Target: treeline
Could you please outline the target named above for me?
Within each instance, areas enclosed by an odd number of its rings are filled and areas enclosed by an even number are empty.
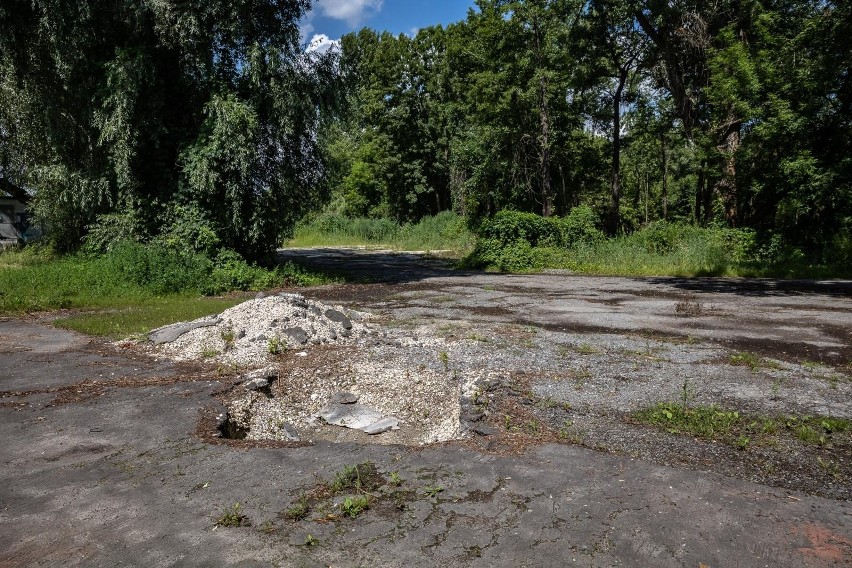
[[[717,2],[606,0],[479,0],[464,22],[422,29],[413,37],[363,30],[342,38],[341,70],[347,83],[348,112],[322,131],[321,141],[329,161],[329,186],[337,197],[335,208],[351,216],[390,216],[404,223],[451,209],[468,217],[474,226],[506,209],[565,217],[576,205],[590,205],[608,234],[625,234],[659,220],[694,224],[755,229],[766,248],[803,251],[818,262],[848,262],[852,250],[852,4],[845,2],[798,0],[722,0]]]
[[[306,210],[322,201],[323,159],[315,137],[321,120],[331,114],[340,89],[335,57],[304,52],[298,25],[311,3],[307,0],[209,0],[194,2],[130,0],[126,2],[21,0],[3,0],[0,11],[0,191],[30,201],[40,221],[48,225],[55,247],[66,252],[84,246],[101,253],[123,240],[156,241],[164,247],[208,254],[227,248],[258,259],[273,250]]]
[[[343,37],[340,51],[306,52],[299,36],[299,22],[311,4],[308,0],[210,0],[205,2],[3,0],[0,9],[0,192],[28,200],[60,250],[105,251],[128,239],[213,256],[229,249],[256,260],[272,251],[306,212],[319,208],[334,195],[334,208],[347,214],[413,221],[451,209],[477,227],[504,209],[565,218],[578,204],[589,207],[600,227],[612,235],[628,233],[660,219],[678,223],[754,229],[766,249],[804,253],[818,262],[845,262],[852,254],[852,4],[825,0],[524,0],[479,0],[464,22],[420,30],[414,37],[380,34],[368,29]]]

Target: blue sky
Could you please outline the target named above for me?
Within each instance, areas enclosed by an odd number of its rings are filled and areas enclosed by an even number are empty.
[[[386,30],[396,34],[403,33],[410,34],[420,28],[438,24],[446,24],[465,19],[469,8],[474,6],[473,0],[315,0],[313,9],[302,24],[302,33],[306,42],[322,43],[338,39],[344,34],[366,26],[381,31]]]

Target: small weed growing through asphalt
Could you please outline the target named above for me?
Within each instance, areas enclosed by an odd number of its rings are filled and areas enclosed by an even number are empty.
[[[319,544],[319,540],[311,534],[309,532],[305,538],[304,545],[304,546],[309,547],[313,547],[318,545]]]
[[[398,472],[395,471],[390,473],[390,477],[389,481],[391,485],[398,487],[402,484],[404,480],[401,477]]]
[[[355,518],[369,508],[369,498],[364,495],[354,496],[346,497],[341,506],[344,513],[348,515],[352,518]]]
[[[220,353],[218,350],[210,347],[205,347],[200,354],[202,358],[206,359],[215,357],[219,355]]]
[[[311,509],[310,505],[306,496],[302,495],[299,500],[295,502],[292,506],[283,513],[283,516],[288,519],[295,521],[299,521],[307,517]]]
[[[438,494],[445,490],[443,486],[432,486],[428,485],[423,488],[424,494],[431,499],[432,498],[436,498]]]
[[[675,304],[675,311],[678,316],[689,317],[694,317],[702,315],[702,307],[694,295],[689,295],[681,301]]]
[[[575,352],[585,355],[589,355],[598,354],[600,351],[592,345],[585,343],[578,345]]]
[[[738,449],[743,450],[747,449],[751,440],[748,436],[740,435],[736,440],[735,444]]]
[[[748,367],[751,371],[753,373],[757,372],[761,367],[776,370],[781,368],[777,362],[762,358],[750,352],[740,352],[731,355],[729,361],[731,365]]]
[[[250,526],[251,523],[247,516],[242,513],[240,503],[235,503],[232,507],[226,509],[220,517],[216,519],[215,524],[216,526],[227,527],[235,527]]]

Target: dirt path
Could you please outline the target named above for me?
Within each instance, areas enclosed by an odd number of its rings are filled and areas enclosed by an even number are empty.
[[[483,395],[484,419],[494,433],[442,445],[415,448],[350,441],[298,445],[228,442],[212,438],[217,403],[235,379],[224,370],[154,362],[139,351],[88,340],[37,321],[0,321],[0,548],[0,566],[701,566],[852,566],[849,441],[841,435],[828,444],[807,446],[783,437],[777,446],[737,448],[667,433],[629,421],[634,409],[686,395],[691,405],[720,404],[747,412],[852,417],[849,372],[852,320],[852,286],[846,283],[782,283],[767,281],[590,278],[561,275],[510,276],[454,273],[416,258],[343,251],[289,251],[287,256],[372,277],[380,282],[302,290],[309,297],[370,311],[388,328],[441,339],[444,358],[434,348],[420,353],[420,365],[462,375],[490,371],[498,380]],[[371,496],[371,508],[354,518],[341,507],[353,488],[334,489],[333,482],[367,461],[376,465],[361,490]],[[216,526],[226,514],[247,516],[252,526]],[[756,368],[731,364],[731,354],[753,354]],[[792,473],[770,471],[773,463],[784,464]]]

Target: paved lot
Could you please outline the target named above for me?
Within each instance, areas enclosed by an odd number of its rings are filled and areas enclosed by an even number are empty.
[[[531,445],[521,452],[493,452],[458,443],[418,448],[360,443],[319,442],[298,448],[209,442],[216,406],[214,395],[234,380],[214,370],[154,361],[135,349],[122,349],[51,327],[47,318],[0,322],[0,566],[500,566],[807,567],[852,565],[852,510],[848,502],[704,471],[699,467],[680,468],[568,444]],[[380,282],[319,288],[304,294],[375,312],[390,325],[443,325],[448,321],[482,330],[519,325],[542,330],[541,343],[552,337],[615,337],[654,333],[655,342],[687,337],[722,350],[745,349],[783,361],[814,360],[839,373],[847,372],[852,347],[852,285],[845,283],[783,283],[768,281],[590,278],[560,274],[523,276],[453,273],[413,256],[378,255],[347,251],[289,251],[286,256],[367,276]],[[356,518],[315,514],[297,522],[281,515],[347,466],[370,461],[387,480],[394,471],[402,481],[376,489],[373,507]],[[813,401],[840,415],[850,412],[846,374],[834,388],[813,389]],[[214,524],[238,502],[252,526],[225,527]],[[700,306],[705,315],[683,319],[674,307],[682,301]],[[325,495],[323,507],[333,514],[343,495]],[[849,477],[835,481],[848,491]],[[845,469],[850,456],[836,456]]]

